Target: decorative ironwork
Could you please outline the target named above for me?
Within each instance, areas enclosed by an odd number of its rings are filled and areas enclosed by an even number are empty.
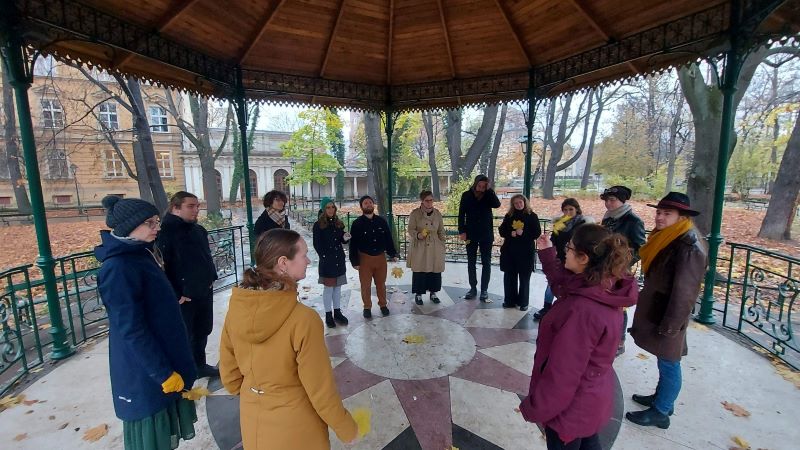
[[[218,279],[214,285],[214,290],[218,291],[230,286],[238,284],[239,279],[240,269],[244,263],[244,242],[242,236],[242,232],[243,226],[232,226],[209,231],[208,237],[212,256],[217,272]]]
[[[94,256],[93,252],[83,252],[58,259],[59,274],[66,313],[69,333],[72,337],[73,345],[105,332],[106,328],[107,313],[101,299],[97,286],[97,274],[101,264]],[[78,320],[79,328],[75,324],[75,319]],[[72,310],[75,305],[78,310]]]
[[[29,286],[24,286],[25,282],[29,280],[28,271],[31,266],[27,265],[8,270],[0,273],[0,396],[4,393],[32,367],[42,362],[41,346],[38,337],[38,333],[34,333],[35,339],[25,336],[24,329],[31,329],[30,322],[26,323],[23,312],[30,314],[33,307],[31,291]],[[32,343],[37,350],[26,356],[25,348]],[[37,331],[36,323],[34,318],[32,330]]]

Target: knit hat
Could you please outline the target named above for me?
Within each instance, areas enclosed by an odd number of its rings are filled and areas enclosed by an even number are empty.
[[[107,210],[106,225],[113,229],[114,234],[119,237],[127,237],[131,232],[148,219],[160,215],[155,206],[148,202],[143,200],[134,198],[127,199],[117,196],[110,195],[103,198],[101,204]]]
[[[328,203],[334,203],[335,206],[335,202],[332,198],[328,197],[323,197],[320,201],[319,206],[320,204],[318,215],[322,215],[323,214]]]
[[[605,200],[607,197],[612,196],[616,198],[623,203],[630,199],[632,195],[632,190],[624,186],[618,185],[617,186],[613,186],[604,190],[600,197],[601,199]]]

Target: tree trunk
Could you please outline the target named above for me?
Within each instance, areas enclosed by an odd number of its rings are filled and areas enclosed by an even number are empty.
[[[678,130],[683,112],[684,100],[683,96],[678,96],[678,104],[676,110],[670,125],[667,160],[667,173],[665,187],[665,194],[671,191],[674,179],[675,167],[678,152],[677,148]]]
[[[18,211],[21,214],[31,214],[31,207],[25,184],[20,167],[20,160],[16,124],[16,117],[13,96],[13,89],[9,81],[6,71],[2,70],[2,77],[4,124],[4,141],[6,149],[6,161],[9,173],[9,179],[14,193]]]
[[[800,173],[797,169],[800,165],[800,115],[798,115],[790,139],[784,152],[775,182],[767,212],[762,222],[758,237],[780,240],[781,239],[791,240],[791,229],[796,213],[798,198],[800,194]]]
[[[777,164],[777,147],[776,142],[780,135],[779,115],[775,114],[773,125],[773,142],[771,146],[770,161],[773,164]],[[770,101],[769,102],[770,105],[775,105],[775,101],[777,97],[778,85],[778,67],[773,67],[773,71],[771,77]],[[766,192],[771,193],[774,186],[774,180],[771,172],[768,179]]]
[[[234,132],[233,135],[232,147],[234,168],[231,178],[231,185],[229,193],[229,202],[233,204],[237,201],[240,193],[244,196],[243,182],[244,178],[243,171],[243,163],[241,155],[241,132]],[[237,122],[237,126],[236,130],[239,130]]]
[[[489,162],[489,166],[487,175],[490,181],[491,185],[495,185],[496,167],[499,151],[504,130],[504,126],[506,118],[508,106],[507,103],[503,103],[500,114],[500,116],[495,135]]]
[[[221,207],[221,198],[216,183],[215,158],[211,148],[209,128],[208,127],[208,100],[204,98],[199,98],[191,95],[189,100],[197,142],[196,147],[200,161],[202,175],[204,194],[208,216],[219,216]]]
[[[542,196],[546,199],[554,199],[554,187],[558,164],[563,154],[564,148],[567,138],[567,125],[573,94],[568,94],[565,98],[565,102],[562,108],[558,132],[554,140],[552,138],[548,144],[551,150],[550,157],[545,166]],[[552,102],[548,114],[548,126],[552,127],[555,123],[555,102]],[[548,133],[552,136],[553,132]]]
[[[493,134],[494,128],[497,118],[498,109],[497,105],[484,107],[482,121],[474,140],[461,162],[462,174],[465,177],[471,175],[481,156],[488,148]]]
[[[150,127],[143,101],[140,84],[137,79],[129,78],[127,81],[127,86],[130,93],[133,112],[132,117],[134,132],[135,148],[138,141],[139,151],[144,164],[144,170],[147,174],[147,183],[148,189],[152,196],[152,200],[157,209],[162,212],[167,212],[168,201],[158,168]],[[137,172],[140,178],[143,171],[137,168]]]
[[[462,160],[461,153],[461,121],[462,117],[460,109],[446,111],[445,119],[446,117],[445,136],[451,163],[451,172],[452,170],[451,182],[454,184],[461,180],[463,176],[461,165]]]
[[[371,194],[375,199],[379,206],[382,216],[387,212],[384,209],[388,203],[388,178],[387,153],[386,148],[383,144],[381,120],[381,116],[371,112],[367,112],[364,116],[366,143],[366,147],[368,163],[368,172],[372,174]]]
[[[422,114],[422,118],[427,138],[427,144],[428,162],[430,169],[432,181],[432,185],[431,186],[434,198],[437,201],[441,199],[440,187],[440,183],[436,161],[436,156],[435,152],[436,148],[436,138],[434,128],[434,118],[433,113],[423,112]]]
[[[592,128],[587,150],[586,161],[581,181],[580,189],[585,190],[588,186],[591,172],[594,148],[598,131],[600,119],[604,109],[605,101],[606,101],[603,97],[603,88],[599,88],[595,93],[597,104],[597,111]]]

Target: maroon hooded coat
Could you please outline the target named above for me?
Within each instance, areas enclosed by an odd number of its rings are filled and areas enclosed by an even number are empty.
[[[614,375],[612,365],[620,341],[623,321],[622,308],[635,305],[638,295],[638,286],[632,275],[619,280],[609,289],[588,282],[583,274],[576,274],[566,269],[557,258],[555,249],[551,247],[538,252],[550,287],[558,300],[540,323],[529,393],[519,407],[526,421],[542,424],[555,430],[564,442],[593,435],[599,431],[611,417],[613,403]]]

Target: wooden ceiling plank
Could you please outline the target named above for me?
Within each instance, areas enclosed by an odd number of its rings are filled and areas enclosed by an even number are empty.
[[[533,60],[524,46],[520,36],[521,34],[517,27],[511,22],[508,12],[500,0],[495,0],[495,3],[516,44],[529,67],[533,67]]]
[[[333,28],[329,36],[324,58],[319,73],[319,78],[324,78],[327,67],[329,60],[332,47],[334,41],[340,24],[344,9],[346,0],[340,0],[337,17]]]
[[[585,21],[589,23],[592,28],[608,43],[615,39],[607,33],[589,14],[587,10],[579,2],[579,0],[568,0],[568,1],[584,19]],[[640,71],[636,65],[632,62],[627,62],[626,65],[632,70],[634,74],[638,74]]]
[[[441,24],[446,46],[450,67],[450,74],[452,79],[456,78],[453,55],[451,47],[449,35],[445,13],[442,4],[442,0],[437,0],[437,2]]]
[[[389,13],[389,29],[387,43],[387,55],[386,78],[386,84],[391,85],[392,56],[394,28],[394,0],[390,0]]]
[[[173,23],[194,4],[200,0],[182,0],[169,9],[158,21],[153,28],[158,33],[162,32]],[[119,60],[113,64],[116,67],[122,67],[132,59],[135,55],[133,52],[126,52]]]
[[[266,31],[277,12],[286,1],[287,0],[281,0],[275,4],[274,8],[267,10],[254,33],[247,42],[248,42],[244,49],[237,58],[237,62],[240,66],[256,46]]]

